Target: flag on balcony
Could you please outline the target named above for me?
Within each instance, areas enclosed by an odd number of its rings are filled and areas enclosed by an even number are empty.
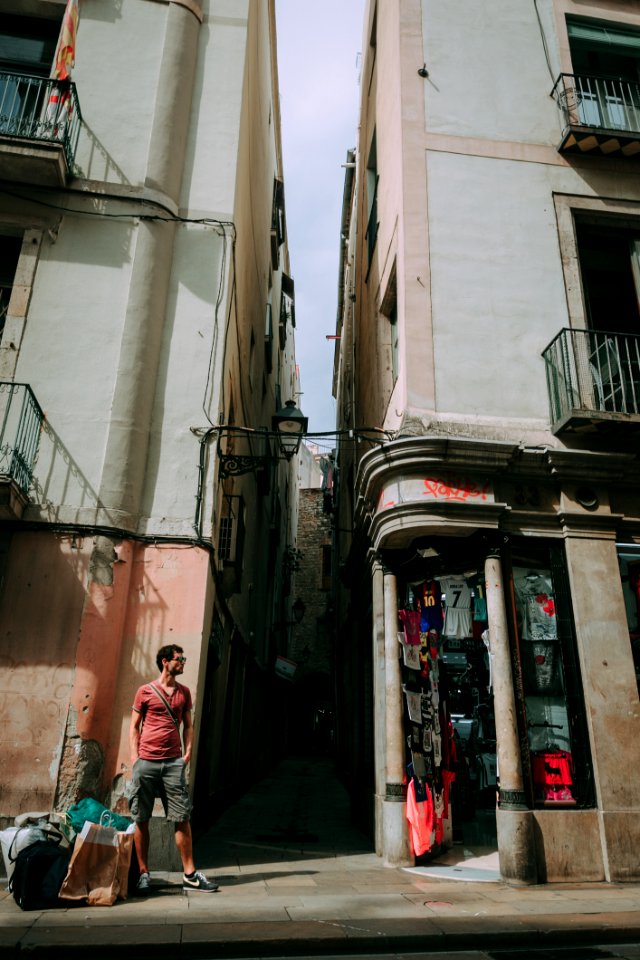
[[[52,78],[60,80],[69,80],[71,76],[71,70],[75,64],[75,53],[79,11],[79,0],[67,0],[66,8],[64,13],[60,35],[56,51],[52,73]]]
[[[62,138],[67,123],[71,117],[72,103],[69,85],[72,69],[75,64],[76,39],[79,13],[79,0],[67,0],[64,16],[51,74],[52,79],[61,82],[52,85],[50,92],[46,115],[47,127],[54,138]]]

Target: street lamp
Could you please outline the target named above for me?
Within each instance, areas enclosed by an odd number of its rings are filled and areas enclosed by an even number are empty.
[[[295,624],[300,624],[304,616],[306,610],[306,606],[302,598],[298,597],[292,606],[292,611],[294,618]]]
[[[307,434],[308,420],[296,406],[294,400],[288,400],[283,408],[272,417],[272,430],[277,433],[281,452],[285,460],[290,460],[298,452],[303,435]]]
[[[273,623],[273,628],[285,628],[299,625],[304,617],[306,610],[306,605],[302,598],[298,597],[293,604],[291,608],[291,612],[293,616],[293,620],[284,620]]]
[[[383,445],[394,439],[395,433],[376,427],[363,427],[316,433],[308,433],[308,419],[296,406],[294,400],[287,400],[283,408],[272,416],[271,429],[221,424],[204,431],[201,441],[202,445],[214,434],[217,438],[217,454],[219,466],[219,476],[222,480],[252,472],[265,472],[274,459],[292,460],[299,450],[303,436],[312,439],[336,438],[356,442],[365,442]],[[252,452],[236,452],[235,445],[240,442]],[[277,440],[279,452],[274,456],[271,450],[271,440]]]

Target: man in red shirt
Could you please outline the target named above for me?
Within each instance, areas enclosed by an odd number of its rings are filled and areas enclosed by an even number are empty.
[[[167,819],[174,822],[176,844],[183,864],[183,889],[215,893],[219,888],[194,867],[190,819],[191,807],[186,778],[186,768],[191,756],[193,737],[191,690],[175,679],[183,673],[186,659],[180,646],[168,645],[159,649],[156,660],[160,675],[158,681],[140,686],[135,696],[129,734],[132,766],[132,785],[129,803],[136,825],[134,841],[141,873],[137,888],[142,894],[150,890],[150,877],[148,865],[149,839],[149,822],[156,796],[162,800]],[[182,748],[182,737],[184,741],[184,755]]]

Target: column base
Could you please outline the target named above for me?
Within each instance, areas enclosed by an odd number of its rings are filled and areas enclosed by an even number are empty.
[[[506,810],[498,808],[496,812],[496,821],[500,871],[502,879],[515,884],[530,885],[538,883],[533,813],[528,810]]]
[[[386,864],[390,866],[411,866],[415,863],[409,840],[408,825],[406,817],[406,803],[402,801],[391,801],[383,800],[381,805],[382,819],[382,856]]]

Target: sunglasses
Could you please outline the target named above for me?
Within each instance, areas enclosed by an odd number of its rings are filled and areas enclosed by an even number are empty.
[[[187,658],[184,656],[178,656],[173,658],[172,658],[174,662],[185,663],[187,662]]]

